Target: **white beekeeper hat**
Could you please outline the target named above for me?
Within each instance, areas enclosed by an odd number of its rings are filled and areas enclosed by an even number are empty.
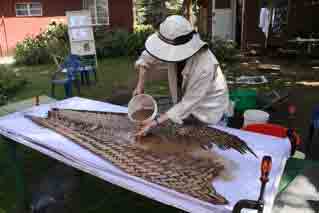
[[[198,33],[195,31],[189,21],[182,16],[174,15],[166,18],[164,22],[161,23],[159,32],[152,34],[147,40],[145,44],[146,49],[148,53],[154,57],[163,61],[170,62],[178,62],[186,59],[192,56],[200,50],[200,49],[207,44],[201,40]]]

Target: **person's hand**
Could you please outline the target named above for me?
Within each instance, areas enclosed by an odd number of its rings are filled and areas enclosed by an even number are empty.
[[[138,85],[134,90],[132,96],[133,94],[133,97],[137,95],[143,94],[144,92],[144,88],[143,87]]]
[[[157,126],[157,123],[153,120],[142,124],[138,132],[137,132],[135,136],[139,137],[146,136],[149,131],[153,128]]]
[[[137,95],[143,94],[144,92],[144,88],[145,76],[146,70],[145,68],[141,66],[137,66],[136,69],[137,69],[139,74],[138,75],[138,79],[137,86],[133,92],[133,97]]]

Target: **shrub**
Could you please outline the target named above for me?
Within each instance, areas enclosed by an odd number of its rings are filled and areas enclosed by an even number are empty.
[[[218,37],[214,37],[211,41],[207,41],[210,48],[220,63],[220,64],[224,64],[229,66],[233,66],[234,64],[239,63],[239,57],[240,51],[237,47],[237,43],[231,40],[226,40]]]
[[[149,36],[153,33],[154,33],[154,28],[150,25],[136,25],[134,29],[134,33],[130,34],[130,38],[129,36],[127,47],[128,45],[128,55],[136,57],[140,55],[145,48],[145,42]]]
[[[48,26],[47,30],[43,33],[43,36],[45,40],[47,50],[49,54],[59,56],[63,58],[67,55],[69,54],[70,49],[69,45],[69,41],[68,30],[67,25],[63,24],[57,24],[53,23]]]
[[[96,50],[98,57],[115,57],[119,56],[128,55],[127,46],[128,39],[130,34],[126,31],[122,30],[114,30],[112,31],[106,31],[102,32],[97,36],[96,37]]]
[[[145,42],[148,36],[154,32],[153,28],[148,25],[137,25],[132,33],[122,30],[103,31],[99,31],[95,36],[96,40],[96,45],[97,53],[98,57],[105,57],[128,56],[137,56],[143,51]]]
[[[5,104],[8,98],[12,96],[20,89],[26,84],[26,80],[22,77],[21,77],[16,73],[8,69],[7,67],[3,66],[0,65],[0,105],[1,105]]]
[[[44,40],[40,37],[42,36],[38,36],[36,37],[29,37],[25,38],[22,42],[18,43],[15,50],[15,57],[16,63],[21,64],[29,65],[36,64],[41,64],[48,63],[49,61],[49,55],[46,49]]]
[[[69,40],[67,30],[67,26],[63,24],[57,24],[53,23],[48,26],[47,30],[34,37],[30,36],[17,44],[15,58],[17,63],[20,64],[30,65],[52,63],[52,55],[59,56],[63,59],[69,52]],[[143,51],[145,42],[148,36],[154,32],[152,26],[148,25],[136,25],[132,34],[124,30],[116,30],[106,31],[105,28],[97,28],[95,34],[97,56],[101,58],[102,57],[132,56],[136,57]]]
[[[69,45],[68,38],[67,29],[66,25],[62,24],[57,24],[53,22],[48,27],[45,31],[36,36],[29,36],[22,41],[16,45],[15,54],[15,59],[18,64],[32,65],[37,64],[44,64],[52,62],[52,58],[51,55],[57,55],[63,57],[69,52]]]

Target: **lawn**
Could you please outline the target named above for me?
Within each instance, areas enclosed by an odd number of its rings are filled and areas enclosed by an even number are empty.
[[[127,88],[127,85],[135,79],[135,73],[133,67],[133,63],[131,59],[125,58],[118,58],[114,59],[110,59],[100,60],[98,66],[98,83],[90,87],[84,86],[81,87],[81,96],[101,100],[105,100],[114,92],[113,88],[116,87],[116,88],[123,87]],[[20,74],[26,78],[28,83],[26,87],[15,96],[11,101],[19,100],[42,94],[50,95],[51,88],[50,81],[53,72],[57,69],[55,65],[40,65],[38,66],[20,66],[14,67]],[[60,99],[64,98],[64,92],[62,87],[58,89],[57,98]],[[74,95],[78,95],[74,89]]]

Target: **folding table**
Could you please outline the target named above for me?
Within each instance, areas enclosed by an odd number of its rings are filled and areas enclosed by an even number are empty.
[[[260,164],[263,156],[268,155],[272,157],[273,163],[265,193],[265,204],[264,213],[270,213],[278,190],[280,180],[284,170],[286,162],[290,155],[290,143],[288,139],[282,139],[243,131],[229,128],[215,127],[235,135],[246,141],[259,157],[257,160],[253,155],[242,155],[233,150],[220,150],[215,147],[215,152],[234,162],[236,166],[231,170],[234,177],[230,182],[220,179],[213,180],[213,185],[218,192],[226,197],[229,201],[229,205],[219,206],[213,205],[175,191],[152,183],[140,178],[129,175],[96,155],[51,130],[41,127],[24,117],[23,115],[46,116],[49,109],[54,108],[116,112],[127,113],[127,108],[97,101],[76,97],[48,104],[37,106],[18,112],[10,114],[0,118],[0,135],[8,139],[10,144],[20,143],[28,147],[60,161],[68,165],[83,171],[116,185],[163,203],[180,209],[189,212],[199,212],[204,213],[213,212],[228,213],[232,212],[234,206],[238,201],[244,199],[255,200],[259,197],[260,183]],[[241,212],[252,212],[247,210]]]

